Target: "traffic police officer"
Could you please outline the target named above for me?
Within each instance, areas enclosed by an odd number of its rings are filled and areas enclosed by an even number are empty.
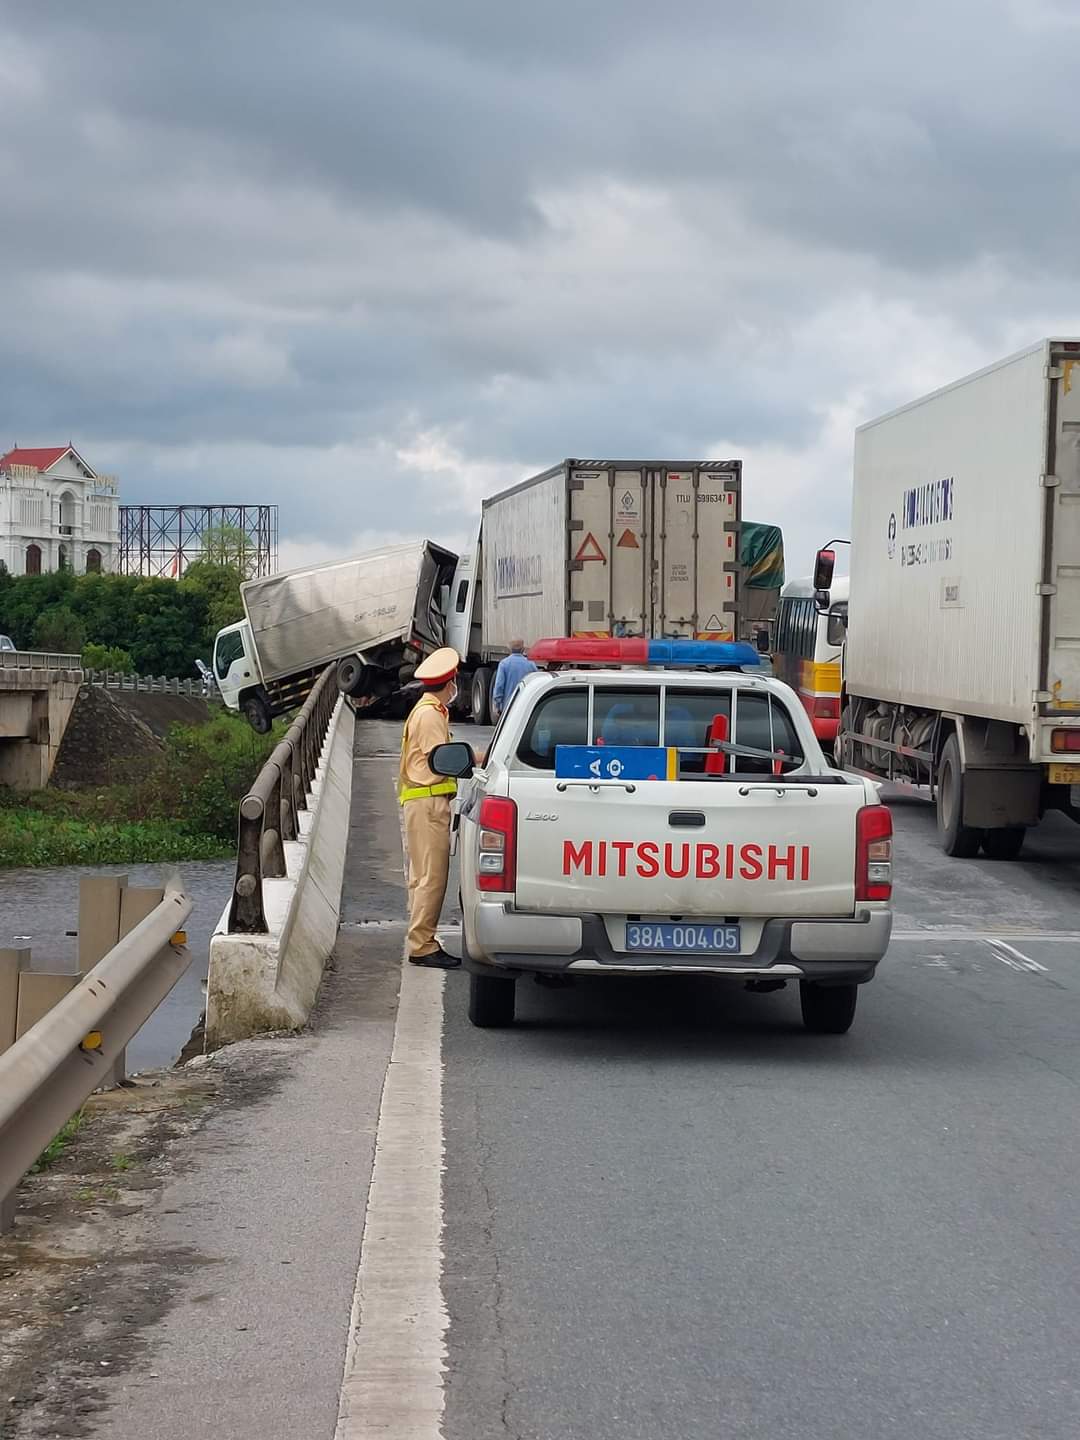
[[[403,732],[399,777],[399,800],[403,809],[408,855],[409,922],[407,948],[410,963],[434,968],[453,968],[461,961],[443,950],[435,934],[446,890],[449,866],[451,802],[456,790],[456,782],[433,773],[427,761],[434,747],[451,739],[448,710],[457,694],[456,675],[461,660],[454,648],[439,648],[416,668],[415,677],[424,684],[425,693],[408,716]]]

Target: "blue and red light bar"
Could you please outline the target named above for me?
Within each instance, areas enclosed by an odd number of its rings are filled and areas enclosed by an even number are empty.
[[[529,658],[538,663],[557,663],[573,665],[647,665],[749,667],[760,667],[760,656],[753,646],[741,642],[711,641],[688,639],[665,639],[592,637],[564,638],[556,637],[537,641],[528,650]]]

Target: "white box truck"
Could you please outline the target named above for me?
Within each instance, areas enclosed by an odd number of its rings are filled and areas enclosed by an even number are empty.
[[[355,557],[247,581],[240,589],[246,618],[217,632],[214,649],[214,672],[226,707],[241,711],[260,734],[269,729],[273,718],[300,706],[319,673],[329,662],[337,662],[339,689],[355,697],[361,707],[376,707],[394,696],[411,678],[420,659],[447,642],[446,618],[458,555],[429,540],[389,547]]]
[[[568,459],[483,502],[477,569],[482,579],[467,652],[460,628],[449,630],[460,652],[469,656],[471,715],[480,723],[487,721],[494,663],[508,652],[513,639],[584,636],[632,636],[731,639],[738,634],[741,461],[629,461]]]
[[[936,803],[942,846],[949,855],[1015,858],[1027,831],[1051,807],[1080,819],[1080,340],[1048,340],[859,429],[856,433],[850,588],[838,757],[845,766],[911,787]],[[829,564],[819,565],[819,604],[828,605]]]

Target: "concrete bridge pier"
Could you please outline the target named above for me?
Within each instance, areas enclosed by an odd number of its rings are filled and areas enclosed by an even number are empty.
[[[23,791],[43,788],[49,781],[59,748],[84,678],[82,670],[77,668],[6,668],[0,668],[0,785]]]

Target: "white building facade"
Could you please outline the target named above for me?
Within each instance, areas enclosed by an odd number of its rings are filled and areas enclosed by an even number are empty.
[[[118,486],[114,477],[97,475],[72,446],[33,449],[15,448],[0,457],[0,559],[12,575],[47,573],[65,569],[77,574],[117,571],[119,558],[119,509]]]

